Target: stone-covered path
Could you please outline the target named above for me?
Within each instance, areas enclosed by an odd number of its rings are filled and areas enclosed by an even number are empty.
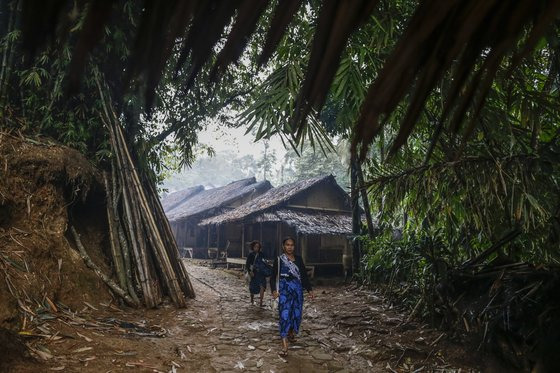
[[[209,319],[215,319],[213,324],[200,324],[201,332],[205,329],[209,339],[205,345],[196,347],[197,351],[202,354],[209,349],[216,352],[209,354],[209,365],[217,371],[242,370],[272,372],[338,372],[377,371],[381,372],[400,371],[431,371],[437,369],[470,371],[474,367],[472,356],[464,360],[462,347],[436,341],[442,335],[435,330],[424,329],[413,323],[403,324],[403,316],[389,309],[380,298],[371,292],[343,286],[316,286],[316,299],[306,301],[302,329],[297,342],[291,346],[287,359],[279,357],[280,344],[275,316],[269,306],[269,292],[265,297],[265,309],[251,305],[243,282],[236,273],[187,264],[198,292],[198,301],[216,305],[206,308]],[[439,348],[438,343],[442,343],[443,350]],[[464,364],[470,360],[470,367]]]
[[[271,372],[455,372],[479,371],[480,361],[477,353],[465,352],[465,347],[451,342],[441,332],[410,322],[371,291],[344,286],[315,286],[316,300],[306,301],[301,334],[286,358],[279,357],[280,344],[275,316],[269,306],[269,295],[267,291],[265,309],[249,304],[249,297],[240,272],[209,268],[193,262],[186,262],[198,298],[189,302],[189,308],[178,310],[169,305],[156,310],[141,310],[121,309],[105,304],[88,304],[74,315],[59,313],[42,325],[43,333],[52,337],[32,339],[29,344],[40,351],[44,361],[35,364],[25,363],[14,367],[14,372],[50,372],[54,371],[77,372],[235,372],[248,371]]]

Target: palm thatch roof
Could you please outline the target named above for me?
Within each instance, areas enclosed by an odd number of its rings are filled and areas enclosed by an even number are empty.
[[[352,234],[352,218],[350,213],[341,213],[322,211],[318,211],[289,208],[285,208],[274,211],[266,212],[252,216],[249,220],[245,220],[246,223],[271,222],[282,222],[294,228],[298,233],[305,234],[336,235],[348,235]]]
[[[201,184],[193,187],[188,188],[166,195],[161,201],[164,211],[169,211],[173,209],[188,199],[192,197],[196,194],[204,190],[204,188]]]
[[[466,126],[465,137],[477,123],[477,117],[503,58],[513,54],[512,66],[518,64],[550,29],[560,12],[560,0],[518,0],[514,1],[492,0],[432,0],[418,2],[416,10],[376,79],[370,87],[357,124],[352,149],[365,157],[367,149],[397,106],[409,94],[408,109],[392,148],[393,152],[404,143],[416,125],[427,98],[445,74],[451,72],[452,88],[432,140],[432,145],[444,130],[452,134],[458,133],[466,111],[470,109],[475,115]],[[257,28],[261,16],[275,3],[260,59],[262,65],[270,58],[304,1],[241,0],[221,1],[195,0],[169,0],[165,1],[146,1],[139,19],[130,20],[139,25],[127,72],[129,82],[141,76],[146,83],[146,101],[149,108],[163,71],[177,40],[183,40],[177,70],[189,60],[190,66],[185,85],[190,86],[206,63],[215,59],[212,75],[215,79],[231,64],[237,61]],[[382,1],[376,0],[332,1],[323,1],[317,19],[310,57],[293,115],[292,135],[297,138],[306,132],[306,117],[314,109],[318,111],[322,108],[338,67],[347,41],[354,31],[365,22],[375,22],[370,16]],[[50,0],[38,1],[24,0],[22,8],[23,43],[32,55],[58,33],[63,38],[72,33],[77,40],[69,70],[69,82],[77,87],[89,53],[100,40],[111,19],[111,13],[123,10],[119,2],[100,1],[78,2],[82,7],[86,3],[88,9],[81,28],[77,30],[68,27],[73,0]],[[212,58],[212,51],[222,46],[216,59]],[[227,34],[225,43],[220,43],[223,33]]]
[[[301,229],[305,229],[310,232],[314,230],[319,232],[321,224],[326,228],[321,231],[330,231],[327,227],[346,232],[347,214],[350,224],[350,233],[351,231],[350,202],[346,193],[336,182],[334,176],[328,175],[304,180],[284,185],[270,190],[258,197],[230,211],[201,221],[198,225],[216,225],[230,222],[243,221],[274,221],[283,221],[294,224],[301,223]],[[311,209],[304,209],[288,207],[289,202],[313,188],[324,187],[329,185],[339,191],[345,200],[348,210],[341,214],[335,212],[315,211]]]
[[[225,186],[201,191],[188,198],[172,209],[165,212],[170,222],[187,219],[199,219],[221,213],[229,205],[239,199],[255,194],[266,191],[272,188],[270,182],[266,181],[256,182],[256,179],[253,177],[232,182]]]

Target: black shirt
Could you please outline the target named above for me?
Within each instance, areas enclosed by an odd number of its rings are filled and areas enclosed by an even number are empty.
[[[312,287],[308,277],[306,268],[302,257],[296,254],[294,262],[298,268],[300,273],[301,281],[303,288],[308,291],[312,291]],[[270,286],[272,291],[276,291],[276,283],[277,279],[276,279],[278,272],[278,265],[279,265],[278,261],[279,257],[276,257],[274,261],[272,272],[270,279]]]
[[[251,270],[251,266],[252,266],[255,264],[257,252],[253,251],[247,256],[246,264],[246,268],[245,269],[247,272]],[[266,259],[266,257],[262,252],[258,252],[259,256],[262,259]]]

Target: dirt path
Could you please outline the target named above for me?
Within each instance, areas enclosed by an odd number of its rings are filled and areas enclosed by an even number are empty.
[[[301,334],[297,343],[292,346],[286,359],[278,357],[279,343],[276,320],[268,306],[263,309],[250,305],[243,281],[236,272],[208,268],[191,263],[187,263],[197,294],[197,299],[191,301],[188,309],[177,310],[170,306],[148,311],[130,310],[122,311],[106,304],[89,304],[74,315],[59,311],[54,319],[47,319],[35,333],[43,336],[30,337],[29,344],[42,353],[47,360],[37,364],[23,363],[12,368],[14,372],[44,371],[119,372],[123,371],[158,372],[239,372],[243,370],[269,372],[348,372],[363,371],[378,372],[477,371],[478,361],[470,354],[466,355],[462,348],[440,337],[441,333],[413,323],[403,323],[403,316],[392,310],[377,296],[371,292],[344,286],[316,286],[316,299],[306,303]]]

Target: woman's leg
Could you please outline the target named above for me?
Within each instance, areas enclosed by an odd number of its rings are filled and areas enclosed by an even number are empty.
[[[282,338],[282,347],[280,355],[283,356],[287,356],[288,352],[289,345],[288,344],[288,338]]]
[[[263,300],[265,291],[265,287],[261,286],[260,289],[260,307],[263,307]]]
[[[288,340],[293,343],[294,342],[296,342],[296,334],[293,329],[290,329],[288,333]]]
[[[255,275],[253,275],[250,282],[249,286],[249,290],[251,294],[250,296],[251,298],[251,304],[254,304],[254,295],[259,293],[260,289],[260,283],[258,277]]]

